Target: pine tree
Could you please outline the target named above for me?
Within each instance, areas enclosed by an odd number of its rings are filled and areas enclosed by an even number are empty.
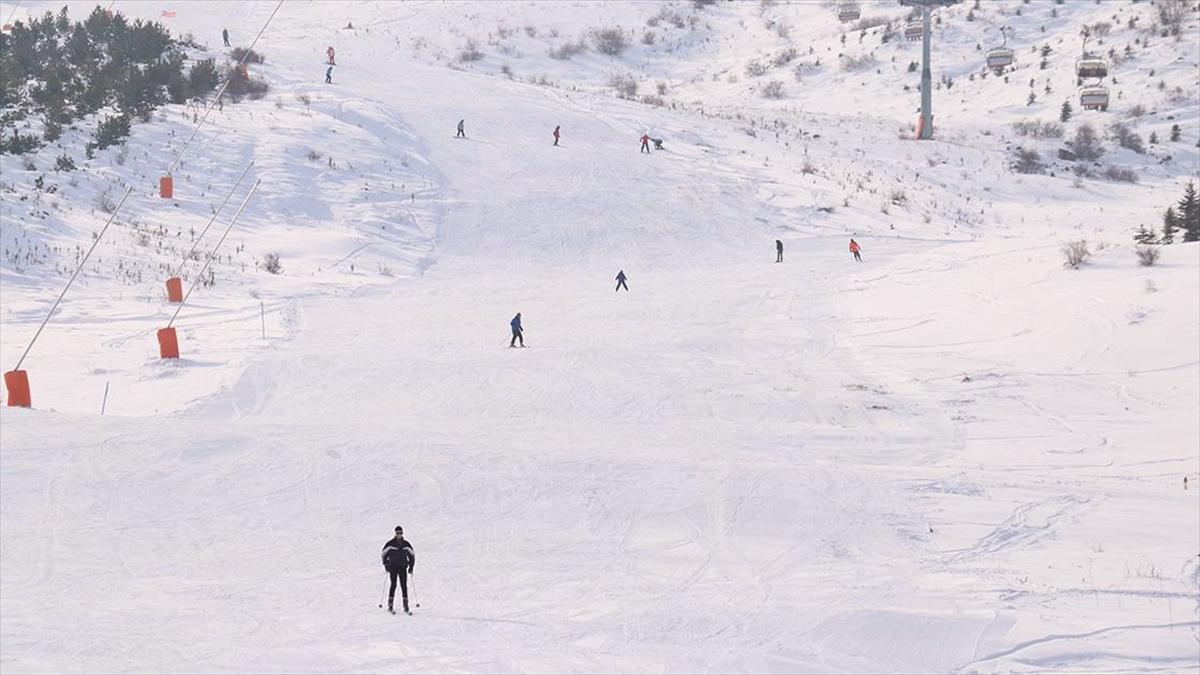
[[[1198,199],[1194,181],[1189,181],[1184,196],[1179,202],[1178,212],[1180,216],[1182,228],[1184,230],[1183,241],[1188,242],[1200,241],[1200,199]]]
[[[1065,123],[1072,117],[1073,111],[1069,101],[1064,101],[1060,113],[1060,122]]]
[[[1175,232],[1178,230],[1178,220],[1173,207],[1168,207],[1164,215],[1163,221],[1162,236],[1160,240],[1162,244],[1170,244],[1174,243]]]
[[[1181,131],[1181,127],[1177,124],[1172,125],[1170,139],[1173,143],[1180,139]]]
[[[1158,142],[1158,138],[1156,133],[1155,132],[1151,132],[1149,139],[1149,143],[1152,144],[1157,144]]]
[[[1142,245],[1152,245],[1156,243],[1156,240],[1153,231],[1149,230],[1142,224],[1134,237],[1135,243]]]

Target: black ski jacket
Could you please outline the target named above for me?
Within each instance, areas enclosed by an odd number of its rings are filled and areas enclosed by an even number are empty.
[[[383,566],[389,571],[402,572],[406,570],[411,573],[415,564],[415,554],[411,544],[402,538],[398,539],[393,538],[386,541],[381,554]]]

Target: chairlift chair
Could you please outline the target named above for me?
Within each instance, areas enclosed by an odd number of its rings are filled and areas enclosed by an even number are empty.
[[[1085,57],[1076,60],[1076,68],[1077,76],[1081,78],[1105,78],[1108,74],[1108,60],[1101,58],[1089,57]]]
[[[1109,104],[1109,91],[1107,87],[1097,85],[1084,87],[1080,91],[1080,106],[1086,110],[1095,110],[1106,111]]]
[[[838,8],[838,17],[841,22],[848,22],[858,20],[861,16],[861,11],[859,5],[856,3],[842,3]]]
[[[1014,51],[1007,47],[1007,28],[1001,28],[1003,39],[1001,46],[991,50],[987,53],[986,60],[988,67],[999,72],[1004,68],[1010,66],[1014,61]]]
[[[923,35],[923,23],[920,21],[909,22],[905,27],[904,32],[905,38],[909,41],[917,41],[922,39]]]

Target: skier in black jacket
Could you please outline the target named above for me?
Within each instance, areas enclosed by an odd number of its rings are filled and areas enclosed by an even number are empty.
[[[395,526],[395,537],[386,542],[382,550],[382,562],[390,577],[390,587],[388,597],[388,611],[394,614],[393,605],[397,581],[399,579],[402,594],[403,608],[405,612],[411,614],[408,603],[407,580],[407,574],[412,573],[415,562],[415,554],[411,544],[403,538],[403,530],[402,526]]]

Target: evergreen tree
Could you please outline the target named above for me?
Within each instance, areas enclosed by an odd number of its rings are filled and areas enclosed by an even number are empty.
[[[1188,242],[1200,241],[1200,199],[1198,199],[1194,181],[1189,181],[1184,196],[1178,203],[1178,212],[1180,217],[1182,229],[1184,230],[1183,241]]]
[[[1175,232],[1178,230],[1179,223],[1173,207],[1168,207],[1164,215],[1163,221],[1162,236],[1160,240],[1162,244],[1170,244],[1174,243]]]
[[[1171,130],[1170,140],[1173,142],[1179,141],[1181,133],[1181,127],[1177,124],[1173,124]]]
[[[1151,132],[1149,139],[1149,143],[1152,144],[1157,144],[1158,142],[1158,138],[1156,132]]]
[[[1151,245],[1156,243],[1155,235],[1152,231],[1147,229],[1143,224],[1134,236],[1135,243],[1142,245]]]

